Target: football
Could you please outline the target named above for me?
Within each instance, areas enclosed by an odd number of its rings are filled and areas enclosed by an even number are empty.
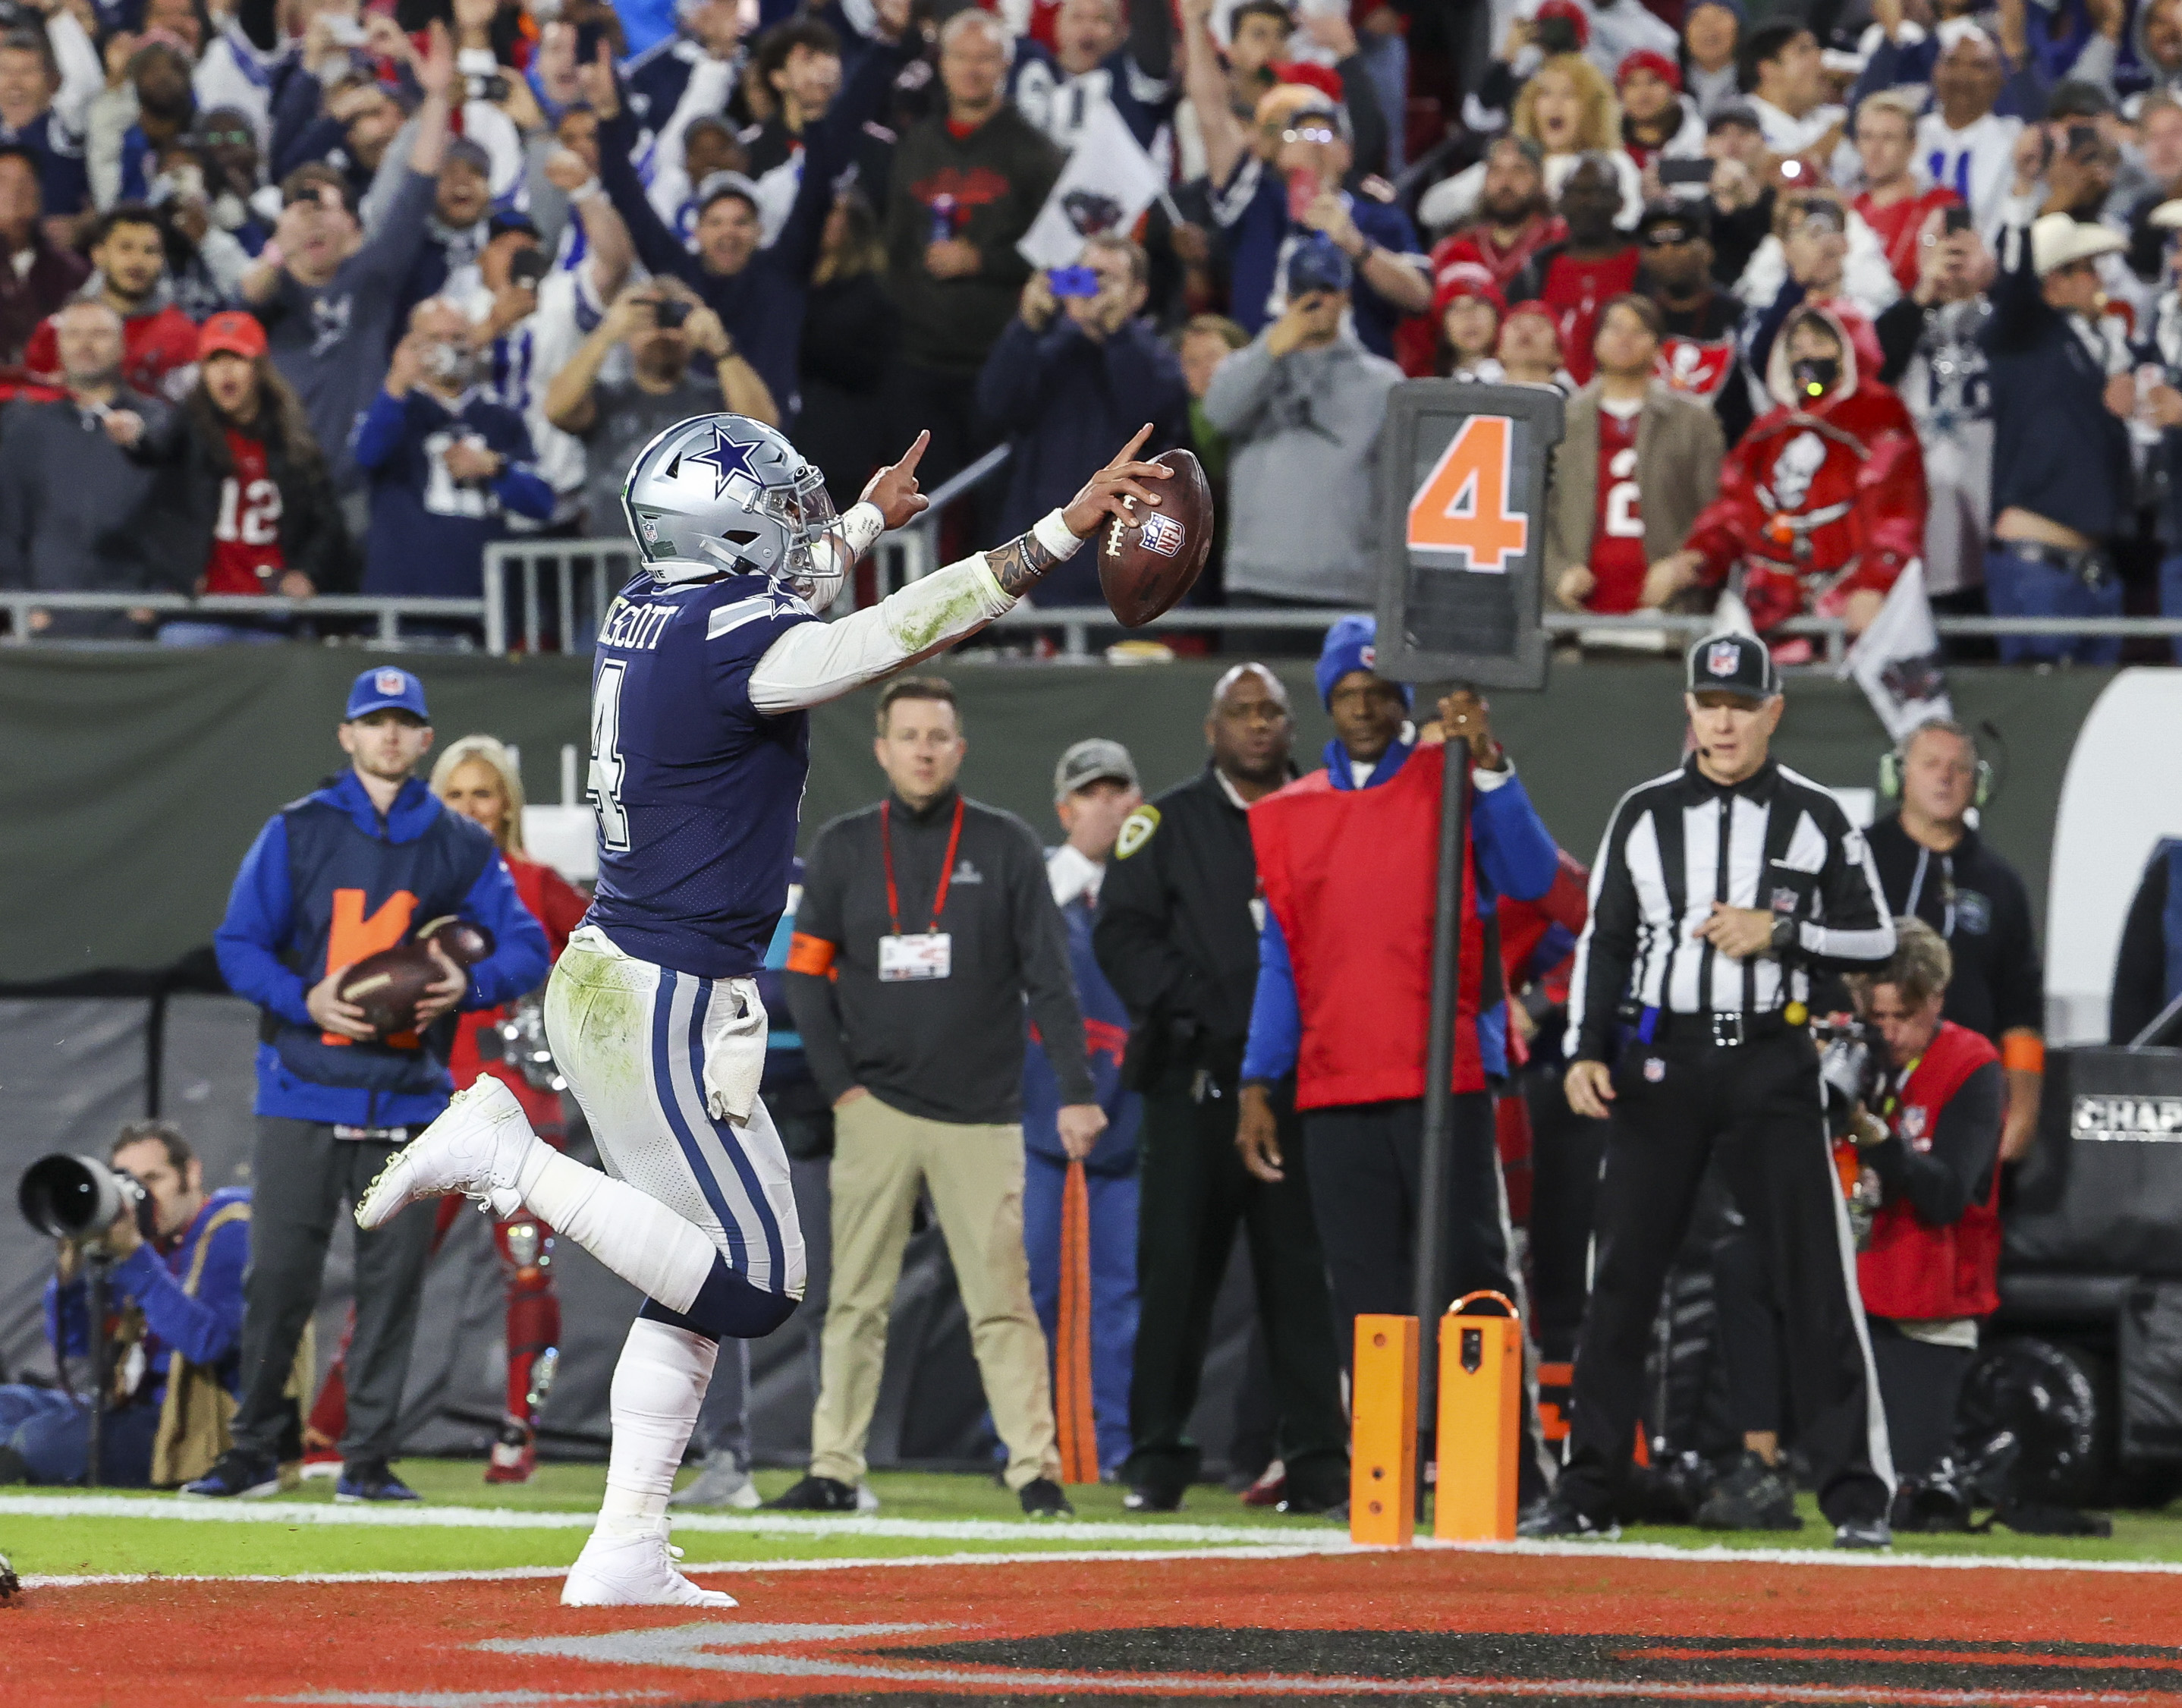
[[[1150,459],[1173,470],[1171,478],[1155,484],[1161,502],[1129,524],[1111,517],[1098,537],[1100,587],[1110,609],[1126,628],[1140,627],[1175,606],[1191,589],[1208,557],[1213,534],[1214,512],[1209,482],[1198,459],[1190,450],[1173,450]],[[1145,507],[1130,499],[1133,515]]]
[[[363,958],[350,969],[338,992],[341,999],[362,1008],[376,1036],[382,1040],[414,1029],[415,1008],[428,988],[440,977],[440,968],[430,951],[435,945],[450,959],[466,969],[490,955],[495,946],[490,931],[474,923],[450,915],[425,923],[407,940]]]

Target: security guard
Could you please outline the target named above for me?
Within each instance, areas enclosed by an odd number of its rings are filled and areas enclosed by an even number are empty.
[[[1199,776],[1166,791],[1126,822],[1103,885],[1093,945],[1101,967],[1129,1010],[1133,1026],[1127,1078],[1144,1098],[1138,1267],[1140,1310],[1131,1395],[1132,1456],[1123,1471],[1132,1510],[1173,1510],[1200,1469],[1200,1451],[1188,1433],[1204,1365],[1212,1312],[1238,1222],[1248,1239],[1279,1411],[1289,1511],[1324,1511],[1348,1498],[1347,1432],[1339,1392],[1340,1352],[1291,1096],[1278,1098],[1287,1178],[1275,1184],[1253,1178],[1235,1149],[1239,1073],[1258,972],[1257,880],[1247,809],[1289,780],[1293,723],[1287,690],[1265,665],[1247,663],[1227,672],[1216,685],[1205,726],[1211,761]]]
[[[1606,1537],[1631,1456],[1646,1356],[1666,1271],[1683,1237],[1700,1178],[1715,1145],[1736,1204],[1756,1233],[1786,1329],[1789,1388],[1797,1439],[1819,1474],[1819,1499],[1841,1547],[1886,1547],[1892,1472],[1858,1294],[1852,1240],[1823,1123],[1816,1053],[1806,1027],[1813,971],[1878,968],[1893,953],[1895,934],[1867,845],[1830,793],[1767,757],[1785,702],[1764,643],[1732,632],[1701,640],[1688,655],[1685,693],[1695,751],[1681,768],[1636,787],[1619,802],[1592,868],[1592,908],[1572,978],[1566,1090],[1577,1113],[1611,1120],[1599,1200],[1598,1262],[1575,1368],[1570,1458],[1547,1511],[1522,1527],[1530,1536]]]

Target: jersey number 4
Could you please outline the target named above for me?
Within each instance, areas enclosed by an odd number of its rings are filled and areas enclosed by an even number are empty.
[[[627,767],[620,751],[620,701],[626,673],[625,663],[612,660],[601,665],[595,688],[590,723],[590,784],[601,845],[608,851],[626,852],[630,847],[629,818],[619,797]]]

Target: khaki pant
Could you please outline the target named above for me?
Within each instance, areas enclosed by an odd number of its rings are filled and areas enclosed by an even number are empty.
[[[1011,1489],[1061,1474],[1045,1341],[1031,1300],[1022,1228],[1024,1156],[1019,1125],[945,1123],[904,1114],[867,1093],[834,1112],[836,1148],[831,1167],[832,1268],[822,1340],[820,1392],[812,1419],[811,1473],[854,1484],[866,1473],[864,1450],[880,1384],[890,1311],[920,1184],[928,1187],[961,1290],[987,1398],[998,1433],[1010,1450],[1005,1481]]]

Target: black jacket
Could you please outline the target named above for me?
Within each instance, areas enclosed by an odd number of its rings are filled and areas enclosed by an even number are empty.
[[[161,466],[163,509],[173,520],[162,545],[154,582],[177,591],[191,592],[208,568],[226,482],[231,471],[224,441],[187,407],[176,408],[166,433],[146,437],[141,453],[144,460]],[[285,567],[305,574],[319,593],[353,592],[357,578],[355,557],[324,463],[318,459],[303,465],[291,460],[277,434],[264,437],[268,474],[280,494],[280,538]]]
[[[2017,871],[1969,829],[1950,853],[1937,856],[1910,839],[1895,815],[1873,824],[1868,840],[1890,910],[1896,917],[1913,913],[1947,938],[1953,959],[1953,973],[1946,995],[1944,1017],[1996,1043],[2009,1030],[2044,1030],[2043,975],[2026,886]]]
[[[1020,1120],[1026,1002],[1067,1104],[1095,1102],[1061,916],[1051,896],[1042,851],[1027,827],[1012,814],[965,801],[961,837],[938,929],[951,937],[952,973],[944,979],[882,983],[878,975],[879,940],[893,933],[878,807],[839,818],[822,829],[808,857],[787,984],[789,1005],[812,1074],[829,1103],[857,1084],[910,1116],[957,1123],[1005,1123]],[[933,911],[959,795],[951,790],[921,812],[890,798],[888,829],[902,934],[933,929]],[[829,977],[808,970],[817,943],[833,946]]]
[[[1143,1088],[1177,1073],[1205,1069],[1229,1083],[1237,1077],[1248,1032],[1258,969],[1257,875],[1246,810],[1235,805],[1210,764],[1198,777],[1166,790],[1127,820],[1102,885],[1093,946],[1101,968],[1129,1010],[1133,1027],[1129,1065],[1131,1083]]]

